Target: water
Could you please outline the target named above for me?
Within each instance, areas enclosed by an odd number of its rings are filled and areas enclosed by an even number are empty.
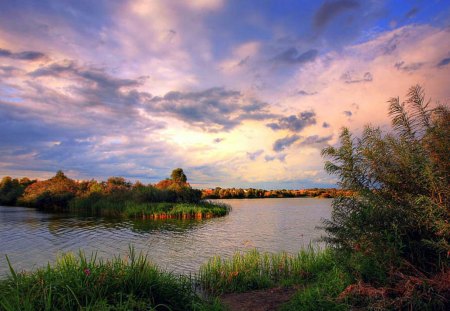
[[[147,253],[150,259],[166,270],[185,274],[197,272],[201,264],[214,255],[230,256],[237,250],[243,251],[254,248],[264,251],[273,252],[284,251],[295,253],[301,248],[317,241],[324,232],[315,227],[321,224],[321,219],[330,217],[331,207],[331,199],[288,198],[281,199],[220,200],[233,206],[229,216],[205,220],[178,220],[168,221],[116,220],[97,217],[82,217],[64,214],[52,214],[37,211],[33,209],[16,207],[0,207],[0,277],[8,274],[8,266],[5,257],[6,253],[16,270],[32,270],[54,261],[57,255],[67,252],[77,252],[82,248],[86,254],[97,251],[98,257],[109,258],[115,255],[126,255],[129,245],[134,245],[135,249]]]

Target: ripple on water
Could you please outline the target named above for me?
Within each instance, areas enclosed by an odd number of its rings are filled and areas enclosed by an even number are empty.
[[[115,255],[125,255],[128,251],[129,245],[133,245],[137,251],[143,251],[153,261],[163,268],[178,273],[196,273],[201,264],[214,255],[229,257],[236,251],[244,251],[254,248],[264,251],[272,252],[285,251],[293,253],[319,238],[322,232],[315,227],[321,224],[321,218],[330,218],[331,206],[331,199],[316,199],[297,198],[287,199],[221,200],[233,206],[231,213],[225,217],[205,220],[164,221],[118,220],[94,217],[76,217],[72,215],[43,213],[33,209],[16,207],[0,207],[0,275],[6,275],[8,270],[4,254],[6,253],[17,270],[30,270],[54,261],[58,253],[77,252],[82,248],[88,255],[96,251],[99,258],[109,258]]]

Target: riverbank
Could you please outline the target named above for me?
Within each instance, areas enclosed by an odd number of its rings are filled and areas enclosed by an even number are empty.
[[[323,287],[324,282],[329,282],[328,287],[333,286],[336,292],[343,289],[347,283],[331,284],[331,278],[336,278],[336,265],[329,250],[321,251],[310,249],[301,251],[295,257],[285,253],[275,254],[264,254],[254,250],[246,254],[237,253],[230,259],[213,258],[202,266],[198,274],[194,276],[179,276],[163,271],[147,260],[145,256],[130,249],[129,254],[123,258],[119,257],[106,261],[97,260],[96,255],[88,257],[82,251],[77,255],[69,254],[59,257],[54,265],[31,272],[16,272],[10,264],[10,277],[0,281],[0,307],[5,310],[175,310],[227,310],[232,299],[224,294],[246,292],[248,297],[254,297],[254,289],[269,289],[277,285],[286,297],[291,297],[291,305],[300,296]],[[322,290],[323,297],[311,296],[311,303],[320,298],[331,305],[341,305],[332,302]],[[277,293],[272,291],[274,298],[266,301],[276,301]],[[258,299],[252,303],[262,304]],[[199,292],[207,294],[200,297]]]
[[[344,259],[331,249],[318,250],[310,247],[292,255],[285,253],[262,253],[255,250],[244,253],[237,253],[229,258],[214,257],[202,266],[197,275],[184,276],[165,272],[149,261],[145,255],[137,254],[131,247],[127,256],[106,261],[98,260],[95,254],[89,257],[80,251],[78,255],[68,254],[59,257],[54,265],[31,272],[16,272],[9,261],[10,273],[9,277],[0,281],[0,306],[2,310],[185,310],[268,310],[349,310],[353,308],[377,308],[381,310],[408,308],[426,310],[444,310],[448,306],[449,280],[450,274],[446,272],[432,277],[406,277],[394,287],[385,284],[374,287],[361,281],[354,263]]]

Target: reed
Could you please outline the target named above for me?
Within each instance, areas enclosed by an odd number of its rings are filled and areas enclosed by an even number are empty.
[[[198,297],[193,288],[191,279],[184,276],[178,276],[162,271],[148,261],[146,256],[136,253],[131,247],[129,254],[126,258],[116,257],[112,260],[104,261],[97,259],[95,253],[88,258],[81,250],[78,255],[69,254],[59,257],[54,266],[48,266],[31,273],[24,272],[20,273],[15,272],[8,260],[11,274],[6,280],[0,280],[0,309],[5,311],[16,310],[174,310],[222,310],[217,300],[210,303]]]
[[[84,198],[77,198],[70,203],[69,207],[72,212],[82,212],[93,215],[118,217],[122,216],[126,217],[148,219],[199,219],[225,216],[231,209],[229,205],[218,203],[213,203],[206,201],[195,203],[154,202],[139,202],[130,199],[122,200],[112,197],[92,196]]]
[[[250,290],[266,288],[281,285],[304,284],[314,281],[320,274],[333,268],[336,264],[330,249],[321,250],[310,247],[299,251],[295,256],[284,252],[275,254],[269,253],[262,253],[255,249],[245,253],[238,252],[228,259],[223,259],[220,257],[214,257],[205,264],[201,266],[198,277],[198,281],[201,287],[208,292],[215,294],[219,294],[233,292],[242,292]]]

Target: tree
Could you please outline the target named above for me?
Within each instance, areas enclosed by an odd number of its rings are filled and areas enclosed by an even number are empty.
[[[419,86],[414,86],[409,89],[406,102],[400,102],[400,98],[390,98],[389,114],[392,120],[393,133],[384,134],[379,127],[366,126],[360,138],[355,137],[345,127],[340,134],[340,147],[327,147],[321,153],[331,161],[326,161],[325,168],[328,172],[337,176],[341,187],[354,191],[355,195],[348,197],[339,197],[334,200],[331,220],[325,222],[325,229],[329,235],[324,239],[339,251],[358,257],[360,262],[371,261],[365,274],[368,279],[374,276],[370,274],[377,270],[387,272],[403,264],[414,267],[424,273],[432,274],[447,268],[449,261],[448,255],[450,232],[449,185],[450,124],[449,120],[450,114],[448,107],[441,105],[430,109],[430,101],[426,101],[423,89]]]
[[[172,170],[171,177],[172,181],[176,182],[174,183],[184,184],[187,182],[187,178],[183,171],[183,169],[179,168]]]

